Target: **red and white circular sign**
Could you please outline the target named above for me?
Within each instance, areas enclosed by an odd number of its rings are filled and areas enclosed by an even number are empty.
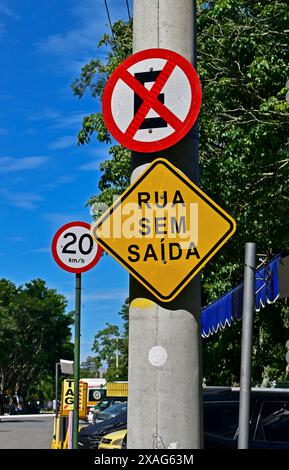
[[[121,144],[132,150],[148,153],[163,150],[173,145],[186,135],[193,125],[200,111],[202,94],[199,78],[193,66],[183,57],[177,53],[166,49],[147,49],[134,54],[124,61],[113,73],[109,79],[105,88],[102,100],[102,111],[105,123],[112,136]]]
[[[74,273],[81,273],[87,271],[96,265],[100,258],[102,253],[102,249],[93,238],[90,233],[91,226],[85,222],[72,222],[64,225],[58,230],[53,239],[52,244],[52,253],[55,261],[64,270]]]

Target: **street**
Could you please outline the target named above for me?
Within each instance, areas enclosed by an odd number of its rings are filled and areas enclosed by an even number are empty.
[[[53,415],[20,415],[18,416],[1,416],[0,429],[0,449],[47,449],[51,448],[52,437],[53,433]]]

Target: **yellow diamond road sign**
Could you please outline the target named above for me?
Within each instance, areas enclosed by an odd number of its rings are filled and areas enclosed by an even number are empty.
[[[93,226],[92,232],[98,243],[117,260],[158,299],[164,302],[169,301],[176,297],[185,286],[201,269],[226,242],[232,235],[236,228],[235,221],[220,207],[198,187],[193,183],[179,170],[167,161],[163,159],[156,159],[139,177],[113,204],[100,218]]]

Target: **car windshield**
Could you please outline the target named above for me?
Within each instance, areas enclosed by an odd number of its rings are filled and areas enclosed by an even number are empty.
[[[118,414],[127,409],[127,403],[117,403],[119,404],[115,404],[105,409],[104,413],[107,414]]]
[[[272,441],[289,442],[289,412],[287,408],[288,403],[268,402],[264,403],[261,411],[261,422],[260,422],[263,433],[263,438],[267,441]]]
[[[102,411],[108,408],[110,405],[108,401],[102,401],[98,407],[98,409],[96,406],[96,410],[98,411]]]
[[[220,436],[227,437],[234,437],[238,426],[238,408],[239,402],[212,402],[204,403],[204,428],[205,432],[216,434]]]

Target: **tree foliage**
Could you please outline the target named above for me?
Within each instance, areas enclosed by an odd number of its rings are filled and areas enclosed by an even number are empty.
[[[53,289],[49,289],[43,280],[37,279],[17,288],[13,283],[5,279],[0,279],[0,387],[13,393],[18,390],[22,395],[26,395],[33,391],[41,381],[49,376],[54,376],[55,364],[61,358],[72,358],[72,345],[70,341],[71,333],[69,328],[72,322],[72,314],[65,314],[67,303],[65,297],[59,294]]]
[[[83,378],[96,378],[100,376],[101,360],[97,357],[88,356],[85,361],[81,363],[80,370],[80,377]]]
[[[96,360],[98,361],[99,365],[104,371],[104,376],[108,381],[119,380],[127,380],[128,370],[128,311],[129,303],[127,298],[119,313],[122,319],[122,328],[116,325],[113,325],[106,323],[106,327],[98,332],[95,336],[92,350],[96,355]],[[117,365],[117,360],[116,356],[118,350],[118,368]]]
[[[258,252],[265,253],[289,249],[289,222],[287,208],[289,166],[288,143],[289,105],[285,99],[285,86],[289,73],[288,28],[289,12],[287,2],[224,0],[209,2],[208,10],[203,10],[199,16],[199,54],[198,65],[203,91],[203,103],[200,118],[200,144],[201,186],[237,220],[237,232],[230,242],[204,271],[203,293],[204,303],[214,299],[237,282],[242,274],[244,246],[247,241],[257,241]],[[270,306],[255,316],[252,374],[253,382],[260,384],[266,375],[271,379],[283,379],[285,369],[284,352],[285,339],[288,334],[288,309],[279,302],[276,306]],[[240,347],[240,324],[204,342],[204,374],[210,384],[229,384],[239,381]]]
[[[249,241],[256,241],[259,252],[266,253],[289,250],[289,219],[288,215],[289,175],[289,104],[284,97],[288,91],[285,85],[289,77],[289,15],[288,2],[279,0],[213,0],[205,2],[198,0],[198,69],[203,89],[203,102],[199,120],[201,187],[237,220],[237,233],[203,271],[203,306],[215,299],[238,282],[242,276],[243,268],[244,244]],[[285,366],[284,355],[284,341],[288,336],[289,309],[280,302],[267,308],[256,316],[254,328],[253,381],[259,384],[267,375],[271,379],[282,379]],[[204,374],[208,383],[230,384],[239,381],[240,347],[240,326],[239,324],[204,341]],[[131,50],[131,25],[118,21],[114,26],[114,37],[105,35],[100,45],[104,43],[111,48],[105,63],[95,61],[90,63],[73,86],[75,94],[81,97],[85,91],[90,91],[94,97],[101,98],[105,82],[114,69]],[[100,193],[91,199],[90,203],[101,201],[110,204],[113,195],[121,193],[129,183],[128,151],[116,145],[111,152],[111,159],[102,164],[103,174],[99,182]],[[110,137],[99,114],[96,125],[85,126],[89,120],[85,121],[79,135],[79,143],[87,143],[95,130],[99,141],[110,142]]]
[[[199,15],[199,55],[198,68],[201,78],[203,93],[203,103],[200,118],[200,152],[202,185],[208,193],[213,195],[215,199],[235,217],[238,225],[237,233],[230,243],[230,249],[222,250],[221,256],[224,272],[222,281],[230,276],[230,266],[233,273],[239,270],[243,254],[241,248],[248,239],[256,241],[261,252],[280,249],[288,249],[289,239],[284,228],[289,228],[285,203],[288,197],[288,162],[288,142],[289,104],[285,99],[285,84],[289,73],[288,28],[289,12],[287,2],[281,1],[272,2],[268,1],[256,2],[245,0],[223,0],[209,3],[210,7]],[[212,281],[210,291],[215,290],[215,296],[220,294],[219,285]],[[215,277],[214,270],[210,270],[211,274]]]

